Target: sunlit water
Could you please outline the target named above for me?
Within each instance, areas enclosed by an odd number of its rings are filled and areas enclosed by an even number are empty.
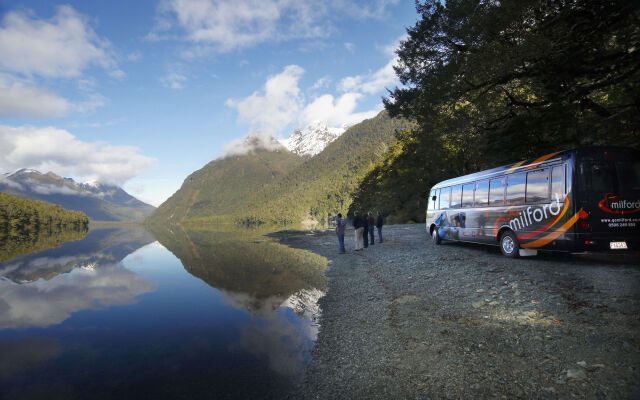
[[[154,233],[155,238],[140,230],[109,229],[90,232],[82,241],[67,242],[58,248],[21,256],[0,264],[0,399],[145,398],[279,398],[302,378],[317,334],[318,298],[323,295],[325,259],[305,251],[290,249],[257,234],[230,232],[169,230]]]

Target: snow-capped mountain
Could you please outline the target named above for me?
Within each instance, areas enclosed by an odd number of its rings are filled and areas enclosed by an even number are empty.
[[[344,128],[329,128],[326,123],[322,121],[315,121],[303,128],[298,128],[293,131],[289,137],[281,142],[287,149],[296,154],[304,156],[313,156],[319,153],[330,143],[339,137],[345,130]]]
[[[0,175],[0,191],[20,197],[43,201],[60,205],[66,209],[84,212],[90,219],[111,221],[122,220],[140,220],[146,218],[155,208],[130,195],[118,186],[105,184],[94,181],[83,183],[79,183],[70,178],[64,178],[52,172],[43,174],[36,170],[28,169],[22,169],[12,173]]]

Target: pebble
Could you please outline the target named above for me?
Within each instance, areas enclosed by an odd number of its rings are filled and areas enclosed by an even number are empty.
[[[472,307],[478,309],[476,308],[480,308],[484,306],[485,304],[485,302],[481,300],[482,301],[479,301],[472,303]]]
[[[567,372],[567,378],[570,379],[584,379],[586,378],[586,374],[584,370],[582,369],[568,369]]]

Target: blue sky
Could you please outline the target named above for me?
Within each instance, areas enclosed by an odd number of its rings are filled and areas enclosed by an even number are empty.
[[[223,154],[228,144],[254,131],[285,139],[295,128],[320,119],[335,127],[352,124],[376,114],[382,108],[381,97],[398,84],[392,70],[395,46],[418,17],[412,1],[387,0],[367,1],[328,0],[320,3],[289,0],[197,0],[73,1],[58,4],[51,1],[0,1],[0,172],[9,172],[23,167],[55,172],[82,181],[94,179],[121,184],[130,193],[157,206],[179,188],[185,176]]]

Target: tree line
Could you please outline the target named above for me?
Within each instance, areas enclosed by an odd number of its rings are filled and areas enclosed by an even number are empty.
[[[390,115],[416,121],[417,127],[400,134],[385,156],[364,178],[353,194],[354,201],[349,209],[382,209],[394,222],[424,221],[426,194],[431,186],[441,180],[549,153],[587,145],[614,145],[640,148],[640,13],[631,0],[576,0],[505,0],[501,1],[479,0],[429,0],[415,4],[420,18],[396,51],[399,60],[395,70],[403,87],[391,90],[383,102]]]
[[[28,199],[23,199],[0,192],[0,234],[9,236],[32,235],[42,231],[54,231],[62,229],[69,229],[82,230],[87,228],[89,221],[84,213],[77,211],[71,211],[65,210],[62,206]]]

